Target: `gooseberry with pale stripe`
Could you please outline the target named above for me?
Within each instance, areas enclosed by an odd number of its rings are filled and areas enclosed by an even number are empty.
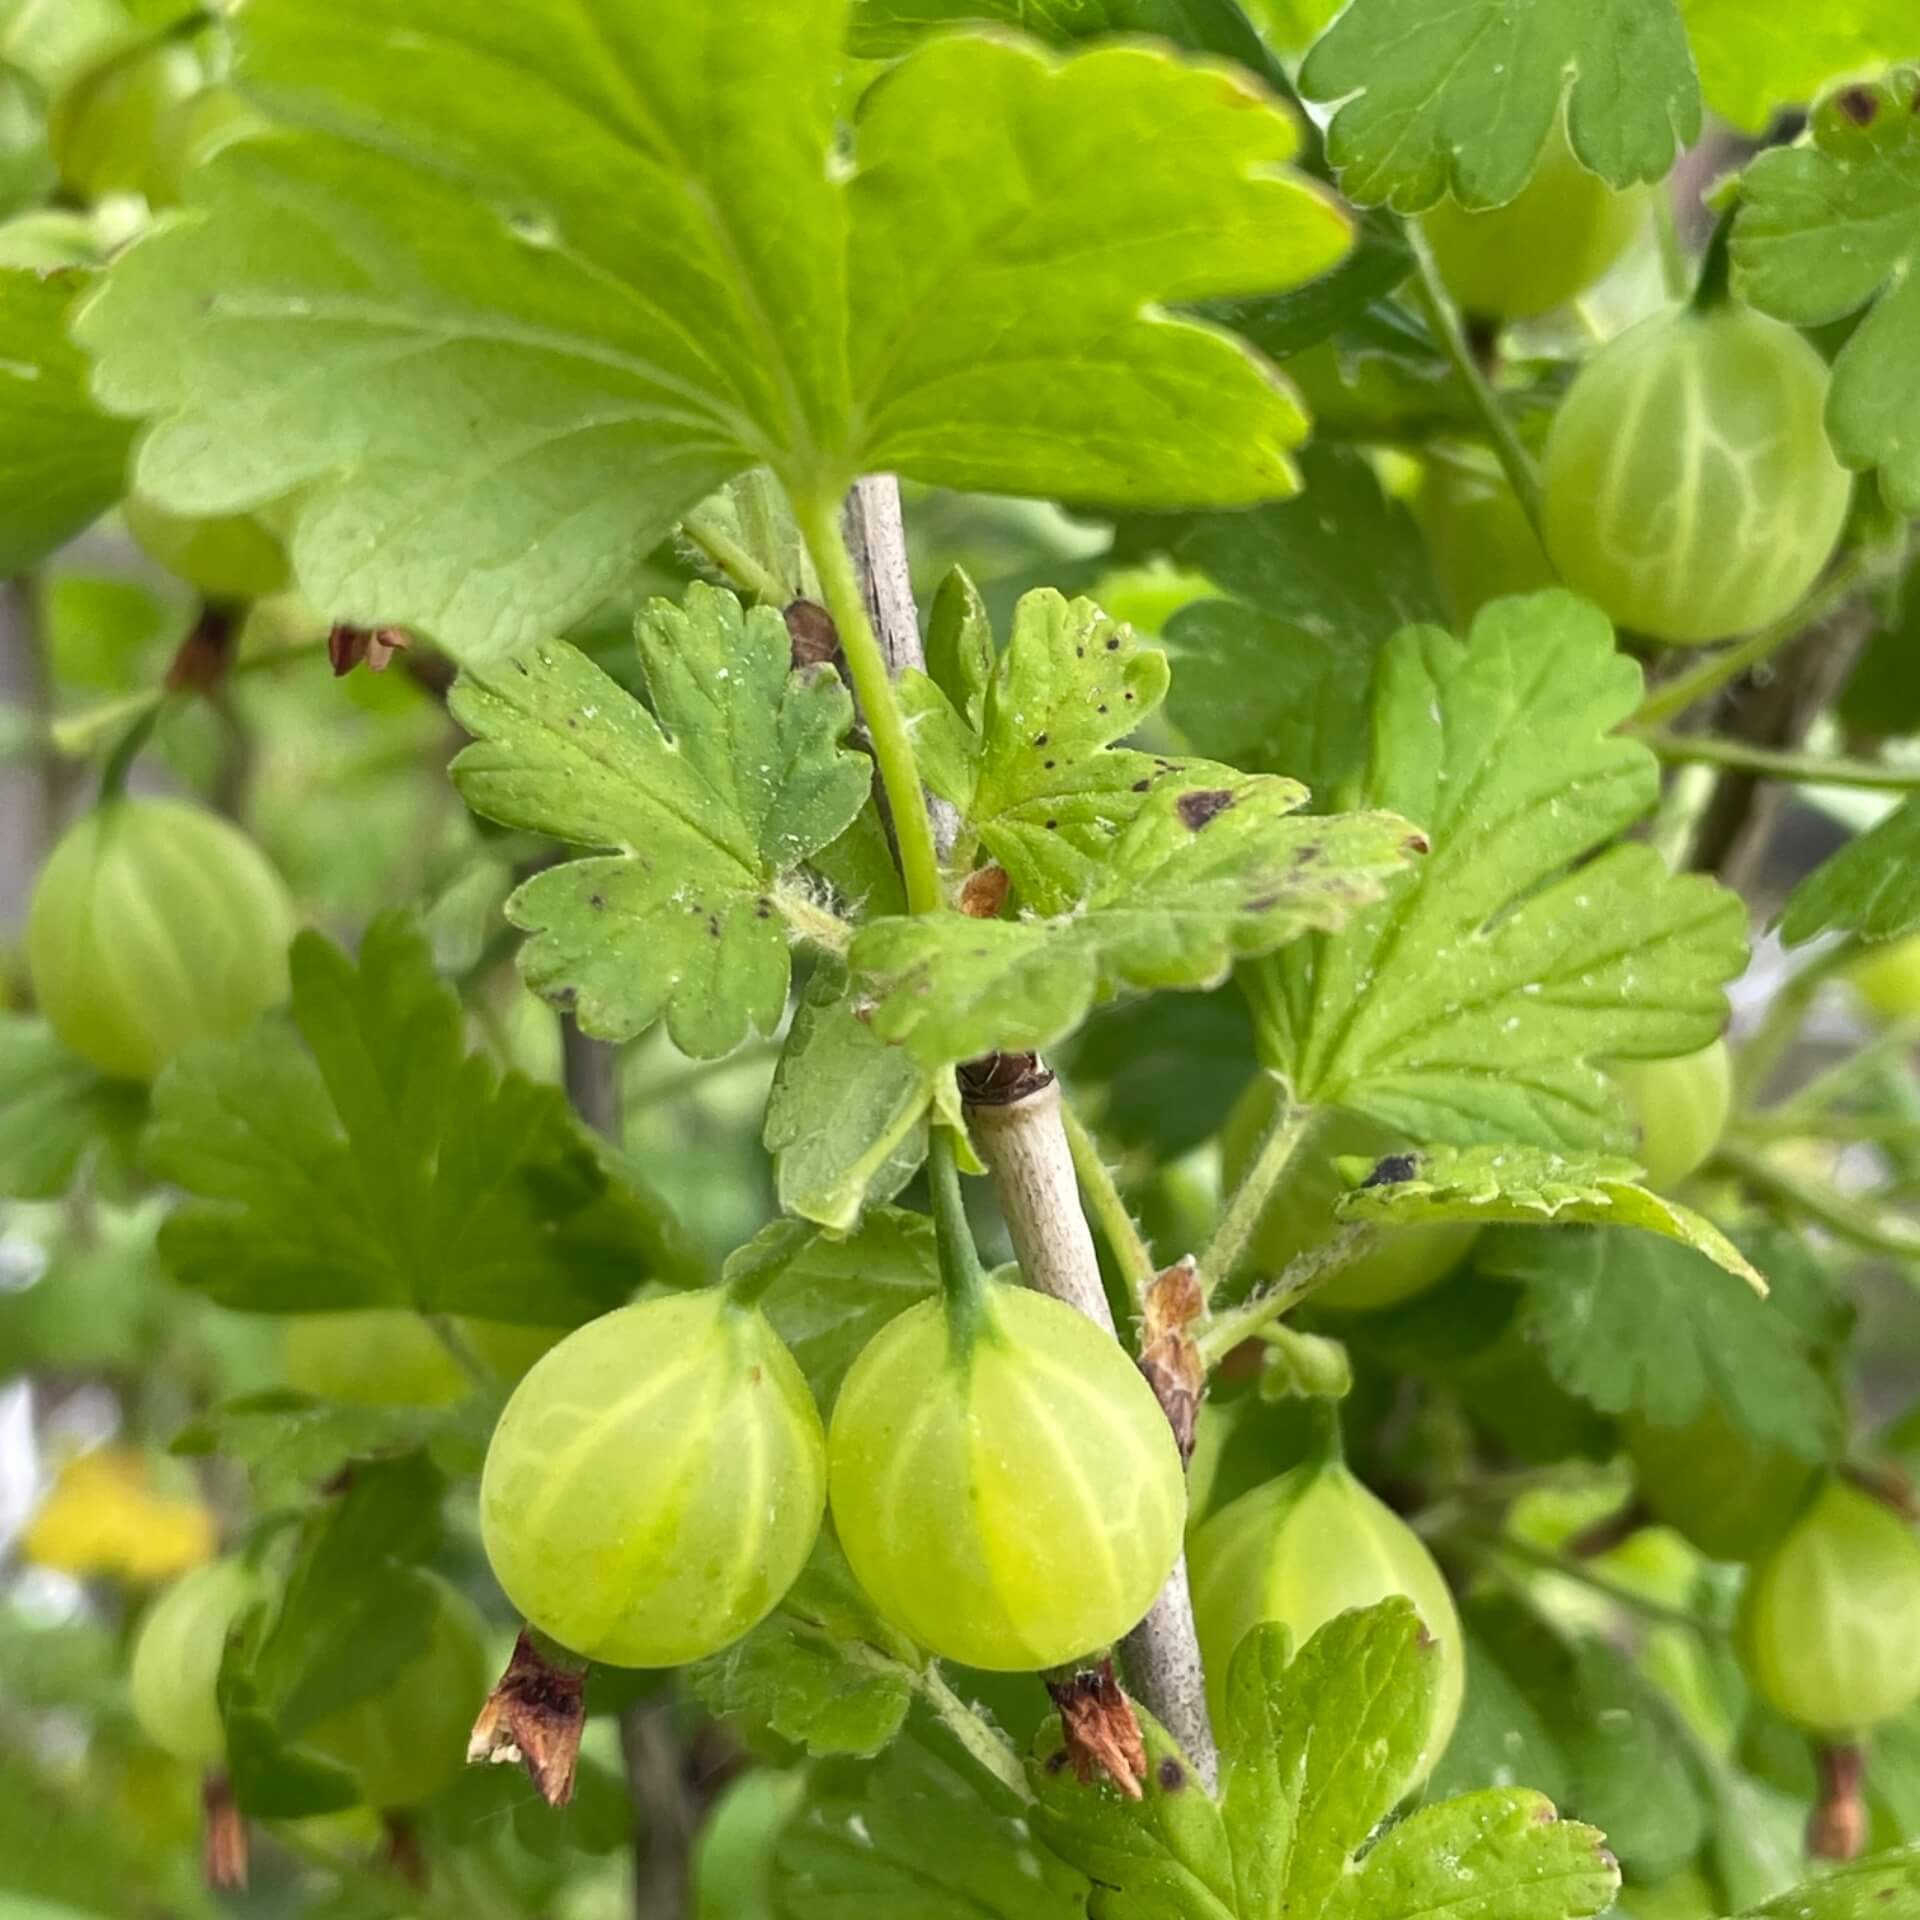
[[[1702,644],[1760,627],[1786,613],[1810,587],[1835,549],[1851,485],[1828,442],[1822,420],[1829,375],[1817,352],[1788,325],[1724,302],[1657,314],[1622,333],[1582,369],[1556,414],[1544,457],[1544,530],[1547,549],[1567,585],[1595,600],[1618,624],[1667,641]]]
[[[767,1615],[790,1587],[813,1550],[826,1500],[825,1444],[820,1419],[801,1371],[760,1311],[717,1289],[654,1299],[604,1316],[575,1331],[534,1365],[509,1400],[488,1448],[480,1494],[482,1541],[500,1586],[528,1622],[577,1654],[622,1667],[667,1667],[693,1661],[732,1643]]]
[[[1164,1412],[1135,1364],[1108,1333],[1056,1299],[1003,1283],[986,1283],[975,1307],[957,1316],[945,1300],[926,1301],[897,1316],[864,1350],[840,1388],[828,1441],[831,1503],[839,1539],[864,1590],[891,1623],[937,1655],[992,1671],[1035,1671],[1077,1660],[1119,1638],[1143,1618],[1178,1556],[1186,1511],[1183,1467]]]

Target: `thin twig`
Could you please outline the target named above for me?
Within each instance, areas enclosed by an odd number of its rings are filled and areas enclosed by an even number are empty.
[[[1378,1238],[1378,1228],[1371,1222],[1351,1222],[1340,1228],[1329,1239],[1290,1262],[1278,1280],[1237,1307],[1213,1317],[1198,1338],[1201,1355],[1209,1369],[1348,1266],[1372,1249]]]
[[[1748,1186],[1790,1212],[1801,1214],[1860,1247],[1906,1260],[1920,1259],[1920,1229],[1880,1208],[1842,1194],[1825,1183],[1795,1174],[1734,1140],[1719,1146],[1709,1167],[1738,1175]]]

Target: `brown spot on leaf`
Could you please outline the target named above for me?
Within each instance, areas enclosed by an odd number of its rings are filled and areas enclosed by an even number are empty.
[[[1836,97],[1836,105],[1849,121],[1857,126],[1864,127],[1871,125],[1878,115],[1879,99],[1872,90],[1863,86],[1854,86],[1842,90]]]
[[[1105,643],[1106,650],[1110,652],[1119,650],[1122,641],[1115,635],[1109,637]]]
[[[1033,744],[1035,748],[1043,748],[1049,743],[1049,736],[1047,732],[1043,731],[1034,738]]]
[[[1225,789],[1193,789],[1181,795],[1176,804],[1181,821],[1194,832],[1200,831],[1221,813],[1229,809],[1234,803],[1234,793]]]
[[[1090,1784],[1096,1776],[1107,1778],[1127,1799],[1140,1800],[1147,1766],[1144,1738],[1131,1702],[1118,1684],[1111,1661],[1104,1660],[1096,1667],[1079,1670],[1066,1679],[1049,1679],[1046,1686],[1060,1714],[1065,1744],[1058,1758],[1071,1767],[1082,1784]]]
[[[595,910],[604,910],[606,902],[602,894],[595,892],[589,896],[589,906]]]
[[[1144,793],[1150,791],[1151,781],[1147,778],[1143,778],[1132,784],[1131,791],[1138,793]]]
[[[1167,1756],[1160,1761],[1157,1771],[1158,1784],[1163,1792],[1174,1793],[1184,1789],[1188,1783],[1188,1777],[1180,1762],[1172,1756]]]
[[[520,1764],[550,1806],[563,1806],[572,1798],[579,1747],[585,1721],[584,1690],[587,1670],[561,1666],[540,1653],[524,1629],[516,1642],[508,1667],[484,1704],[472,1732],[467,1753],[469,1763]]]

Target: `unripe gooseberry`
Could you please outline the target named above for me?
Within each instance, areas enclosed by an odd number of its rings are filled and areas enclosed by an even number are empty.
[[[831,1501],[838,1537],[863,1588],[887,1620],[937,1655],[992,1671],[1033,1671],[1064,1664],[1108,1646],[1143,1618],[1178,1556],[1187,1508],[1182,1463],[1165,1414],[1139,1370],[1110,1334],[1058,1300],[1015,1286],[989,1282],[968,1339],[941,1300],[924,1301],[894,1318],[864,1350],[845,1379],[835,1406],[829,1442]]]
[[[1690,1054],[1655,1060],[1620,1060],[1609,1063],[1608,1074],[1620,1088],[1635,1119],[1639,1142],[1638,1153],[1648,1187],[1663,1190],[1674,1186],[1704,1164],[1720,1141],[1732,1106],[1732,1065],[1724,1039],[1716,1039],[1707,1047]]]
[[[438,1407],[453,1405],[472,1389],[472,1380],[422,1318],[409,1310],[372,1308],[289,1316],[284,1329],[284,1364],[287,1383],[303,1393],[352,1405]],[[563,1336],[560,1329],[455,1318],[454,1329],[504,1382],[515,1382]]]
[[[1741,1658],[1757,1690],[1771,1706],[1804,1729],[1833,1741],[1856,1738],[1920,1700],[1920,1541],[1910,1524],[1864,1491],[1835,1476],[1750,1576],[1737,1625]]]
[[[1464,1692],[1465,1662],[1461,1625],[1450,1588],[1419,1536],[1354,1476],[1341,1460],[1322,1450],[1284,1475],[1234,1500],[1195,1532],[1190,1552],[1195,1615],[1214,1716],[1223,1720],[1230,1663],[1244,1635],[1263,1621],[1285,1624],[1297,1651],[1324,1623],[1347,1611],[1366,1608],[1398,1594],[1408,1599],[1438,1646],[1439,1674],[1432,1725],[1415,1776],[1422,1781],[1442,1754],[1457,1722]]]
[[[1442,279],[1458,303],[1467,311],[1502,320],[1532,317],[1562,305],[1598,280],[1626,249],[1644,222],[1648,202],[1642,189],[1615,190],[1575,158],[1562,128],[1556,126],[1527,185],[1503,207],[1472,211],[1447,198],[1421,216],[1421,225]]]
[[[1337,1229],[1333,1208],[1347,1187],[1334,1161],[1341,1156],[1379,1156],[1398,1150],[1406,1143],[1364,1117],[1336,1109],[1323,1114],[1276,1186],[1248,1247],[1248,1262],[1258,1274],[1275,1279],[1297,1257],[1328,1240]],[[1447,1222],[1403,1227],[1381,1226],[1379,1243],[1315,1290],[1315,1304],[1346,1311],[1376,1309],[1399,1303],[1432,1287],[1458,1264],[1480,1229],[1471,1223]],[[1262,1073],[1246,1090],[1230,1115],[1221,1136],[1223,1178],[1229,1192],[1252,1163],[1271,1124],[1279,1095],[1274,1078]]]
[[[239,829],[203,807],[175,800],[117,798],[80,819],[59,841],[36,883],[27,925],[26,956],[36,1002],[62,1042],[109,1075],[148,1081],[184,1046],[204,1038],[234,1038],[288,994],[287,948],[296,922],[285,886],[265,856]]]
[[[469,1733],[491,1682],[485,1624],[471,1600],[440,1578],[424,1573],[419,1576],[432,1590],[435,1606],[426,1647],[381,1689],[331,1716],[301,1736],[301,1741],[354,1772],[367,1805],[384,1810],[417,1806],[454,1779],[465,1765]]]
[[[1683,307],[1651,316],[1610,342],[1583,368],[1557,410],[1544,455],[1545,545],[1567,585],[1595,600],[1617,623],[1683,645],[1709,642],[1756,628],[1786,613],[1812,584],[1833,552],[1849,502],[1850,478],[1831,450],[1823,422],[1829,370],[1816,351],[1792,327],[1724,301],[1703,311]]]
[[[225,1733],[218,1706],[217,1683],[226,1645],[234,1624],[261,1593],[259,1575],[236,1559],[219,1559],[192,1570],[171,1583],[149,1607],[135,1637],[130,1664],[130,1698],[134,1715],[144,1732],[162,1750],[202,1770],[218,1767],[225,1756]]]
[[[163,39],[116,49],[62,87],[48,114],[48,144],[64,182],[81,198],[96,199],[115,193],[138,193],[155,205],[171,204],[179,198],[183,167],[182,146],[192,100],[204,83],[204,72],[195,52],[177,40]]]
[[[274,533],[252,514],[206,517],[178,516],[135,494],[123,502],[123,515],[136,542],[151,558],[205,595],[221,600],[252,600],[280,591],[290,579],[286,552]]]
[[[489,1446],[480,1491],[481,1537],[506,1596],[531,1624],[580,1655],[623,1667],[665,1667],[696,1660],[734,1641],[767,1615],[789,1588],[813,1549],[825,1504],[825,1448],[818,1411],[795,1360],[758,1310],[711,1289],[652,1300],[608,1314],[571,1333],[533,1366],[508,1401]]]
[[[1622,1434],[1634,1466],[1639,1497],[1656,1520],[1675,1529],[1710,1559],[1747,1563],[1769,1552],[1793,1523],[1816,1479],[1816,1467],[1783,1449],[1756,1443],[1710,1398],[1692,1420],[1678,1427],[1657,1426],[1635,1414],[1623,1422]]]
[[[1888,1021],[1911,1017],[1920,1011],[1920,934],[1867,945],[1846,967],[1846,976],[1874,1014]]]
[[[1493,599],[1557,586],[1559,579],[1512,488],[1492,456],[1475,449],[1449,447],[1430,460],[1415,501],[1414,513],[1423,533],[1436,580],[1455,628],[1464,631],[1480,608]]]

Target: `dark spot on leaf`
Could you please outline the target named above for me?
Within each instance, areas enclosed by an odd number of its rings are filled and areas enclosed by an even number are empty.
[[[1150,790],[1151,782],[1149,778],[1143,778],[1132,784],[1132,791],[1138,793],[1144,793]]]
[[[1065,1771],[1069,1763],[1067,1753],[1063,1748],[1049,1755],[1044,1764],[1049,1775],[1057,1776]]]
[[[1058,824],[1057,819],[1048,819],[1045,823],[1046,830],[1051,831],[1057,830]]]
[[[763,898],[758,901],[756,907],[756,914],[759,919],[765,920],[771,917],[773,910],[770,902]]]
[[[722,937],[722,929],[720,921],[717,915],[709,914],[707,918],[707,925],[710,936],[716,940]]]
[[[1048,759],[1043,764],[1045,770],[1053,770],[1056,766],[1056,761],[1052,759]]]
[[[1124,699],[1128,702],[1133,702],[1136,697],[1133,691],[1130,690],[1124,693]]]
[[[523,676],[528,676],[529,670],[524,662],[517,659],[513,663],[515,670]]]
[[[577,996],[576,989],[571,986],[561,986],[547,992],[544,996],[551,1005],[563,1011],[571,1010],[575,1004]]]
[[[1187,1777],[1184,1769],[1178,1760],[1171,1756],[1166,1756],[1160,1762],[1157,1769],[1157,1780],[1162,1791],[1170,1793],[1181,1791],[1187,1785]]]
[[[1878,97],[1868,88],[1861,86],[1845,88],[1836,97],[1836,103],[1840,110],[1853,124],[1863,127],[1871,125],[1877,116],[1879,105]]]
[[[763,1370],[760,1365],[756,1364],[749,1369],[748,1384],[752,1386],[758,1386],[762,1379]]]
[[[1275,892],[1270,892],[1245,902],[1245,911],[1252,914],[1260,914],[1268,911],[1278,904],[1280,896]]]
[[[566,717],[566,725],[571,730],[577,730],[579,723],[577,717],[570,715]]]
[[[1360,1185],[1364,1189],[1401,1184],[1415,1177],[1419,1163],[1418,1156],[1413,1154],[1393,1154],[1381,1158]]]
[[[1317,842],[1308,842],[1297,848],[1294,857],[1295,867],[1305,866],[1315,863],[1323,856],[1324,848]]]
[[[1105,644],[1108,651],[1117,651],[1121,645],[1121,639],[1116,635],[1108,638]]]
[[[589,896],[589,906],[596,910],[604,910],[606,903],[603,895],[596,892]]]
[[[1420,855],[1426,855],[1430,850],[1431,843],[1425,835],[1416,832],[1408,836],[1405,846],[1408,851]]]
[[[1109,711],[1109,705],[1105,702],[1101,702],[1096,710],[1101,714],[1107,714]]]
[[[1043,748],[1048,744],[1049,736],[1044,730],[1034,738],[1033,744],[1035,748]]]
[[[1190,830],[1198,832],[1234,804],[1234,796],[1229,789],[1195,789],[1181,795],[1176,804],[1180,818]]]
[[[1085,658],[1085,650],[1084,646],[1076,646],[1076,658]]]

